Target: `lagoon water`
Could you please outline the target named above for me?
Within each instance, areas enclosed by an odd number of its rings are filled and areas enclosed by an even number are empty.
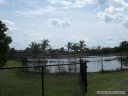
[[[90,62],[87,62],[87,68],[88,66],[87,71],[88,72],[97,72],[101,71],[102,67],[102,63],[103,65],[103,70],[107,71],[112,70],[120,70],[121,66],[121,62],[117,59],[119,57],[117,56],[106,56],[102,57],[98,56],[89,56],[81,59],[86,60]],[[79,62],[80,59],[78,58],[71,58],[69,59],[48,59],[48,61],[47,65],[52,65],[59,64],[59,65],[63,64],[68,64],[68,62],[70,63],[75,62]],[[69,66],[67,65],[66,66],[62,66],[58,67],[54,66],[49,69],[53,72],[57,72],[57,70],[66,71],[67,73]],[[76,65],[72,65],[72,71],[79,71],[79,63],[78,65],[74,66]],[[128,66],[123,66],[123,68],[128,68]]]

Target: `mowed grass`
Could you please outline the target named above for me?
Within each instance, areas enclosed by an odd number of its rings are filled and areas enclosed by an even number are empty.
[[[1,96],[42,96],[42,74],[25,73],[22,69],[3,69],[5,70],[0,70],[0,74],[1,90]],[[48,74],[44,74],[44,92],[45,96],[81,96],[82,94],[81,89],[80,91],[79,80],[79,75],[78,73],[64,74],[60,74],[46,73]],[[7,62],[7,66],[15,67],[14,66],[16,65],[16,67],[22,66],[20,62],[9,60],[11,61]],[[14,65],[13,64],[14,62]]]
[[[8,63],[7,61],[6,66],[11,67],[21,67],[22,63],[14,60],[8,60]]]
[[[121,95],[116,95],[118,94],[114,95],[114,96],[128,96],[128,71],[121,72],[120,70],[120,72],[116,72],[102,73],[104,74],[100,73],[89,73],[88,76],[88,96],[113,96],[113,95],[101,95],[97,94],[97,91],[125,91],[125,94]]]
[[[1,79],[1,85],[2,83],[1,90],[1,96],[41,96],[42,94],[42,79],[41,74],[25,74],[21,71],[18,69],[13,69],[11,70],[2,70],[0,71]],[[124,72],[119,71],[121,72],[116,72],[100,73],[88,73],[88,91],[87,96],[114,96],[112,95],[103,95],[97,94],[97,91],[123,91],[127,92],[123,95],[113,95],[116,96],[128,96],[128,71],[122,71]],[[79,75],[78,73],[66,74],[50,74],[50,73],[44,75],[44,88],[45,96],[82,96],[82,95],[79,84]],[[12,61],[11,59],[11,62],[6,63],[12,66],[22,66],[20,65],[22,64],[16,61]],[[14,62],[15,62],[14,65],[11,63]]]

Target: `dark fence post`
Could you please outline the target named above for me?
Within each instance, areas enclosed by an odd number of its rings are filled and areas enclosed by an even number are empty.
[[[44,67],[42,65],[41,67],[42,73],[41,71],[42,77],[41,75],[42,81],[42,96],[44,96]]]
[[[123,60],[122,59],[123,59],[121,54],[121,71],[123,70],[122,66]]]
[[[82,90],[84,90],[84,94],[87,93],[87,85],[88,87],[87,80],[87,64],[86,66],[87,62],[85,61],[84,63],[83,59],[80,59],[80,77],[82,84]]]
[[[0,75],[0,96],[1,96],[1,74]],[[1,68],[0,67],[0,71],[1,73]],[[1,65],[1,61],[0,63]]]
[[[101,72],[103,73],[104,72],[103,65],[103,57],[101,55]]]
[[[2,86],[1,83],[1,76],[0,74],[0,96],[2,96],[1,93],[2,88],[1,90],[2,87],[1,86]],[[0,70],[1,72],[1,68]]]
[[[85,83],[85,91],[87,94],[87,85],[88,87],[87,80],[87,62],[85,60],[84,64],[84,68],[85,68],[84,72],[85,74],[85,78],[84,83],[85,81],[84,85]]]

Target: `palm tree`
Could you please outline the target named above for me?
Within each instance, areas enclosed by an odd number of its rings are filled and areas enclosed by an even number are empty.
[[[68,51],[69,52],[72,46],[72,43],[70,42],[69,41],[67,45],[64,45],[67,47]]]
[[[44,58],[45,60],[46,50],[49,46],[50,48],[49,42],[51,42],[47,39],[43,39],[45,40],[41,40],[41,44],[40,44],[42,51],[44,55]]]
[[[40,45],[41,45],[41,50],[42,48],[43,53],[45,53],[47,48],[51,45],[49,45],[49,40],[45,39],[44,40],[40,40],[42,41]]]
[[[80,52],[84,52],[82,51],[84,50],[86,45],[84,40],[80,40],[82,41],[79,41]]]
[[[71,48],[74,52],[75,53],[78,51],[79,47],[78,43],[72,43],[72,47]]]
[[[41,52],[40,48],[40,44],[33,42],[29,45],[30,47],[30,48],[32,55],[32,61],[34,65],[38,65],[36,64],[40,65],[40,63],[36,63],[37,61],[36,62],[35,58],[40,58],[40,50]],[[35,68],[35,72],[40,71],[39,68]],[[40,60],[41,59],[39,59],[39,60]]]
[[[33,42],[29,45],[30,47],[30,49],[32,54],[34,58],[39,57],[40,53],[40,44]]]

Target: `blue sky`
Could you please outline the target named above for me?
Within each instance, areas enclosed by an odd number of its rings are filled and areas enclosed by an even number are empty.
[[[15,47],[17,49],[23,49],[27,47],[31,42],[39,42],[44,39],[48,39],[52,48],[59,48],[67,44],[67,42],[77,42],[80,40],[84,40],[88,47],[93,47],[99,45],[103,47],[107,47],[107,46],[111,47],[118,46],[120,42],[124,40],[128,40],[127,35],[128,37],[128,0],[0,0],[0,20],[1,20],[5,23],[6,23],[9,28],[9,30],[7,34],[12,37],[13,41],[10,45],[11,47]]]

